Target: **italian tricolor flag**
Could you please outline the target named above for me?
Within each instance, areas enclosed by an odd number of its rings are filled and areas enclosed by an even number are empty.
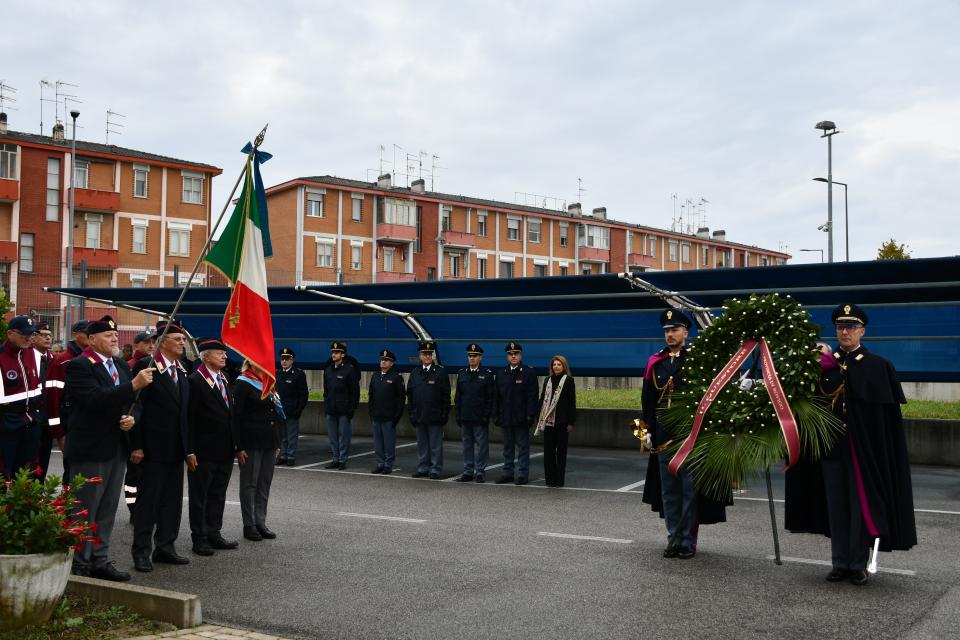
[[[269,234],[262,182],[254,179],[260,175],[253,164],[257,151],[248,155],[243,187],[232,215],[217,243],[203,260],[225,275],[233,290],[222,322],[221,339],[225,344],[255,365],[258,375],[263,383],[263,397],[267,396],[275,385],[274,343],[265,267],[265,244],[269,247]]]

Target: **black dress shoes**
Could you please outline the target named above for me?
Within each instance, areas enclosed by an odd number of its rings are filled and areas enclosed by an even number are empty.
[[[208,540],[210,545],[213,549],[224,550],[236,549],[240,544],[236,541],[229,541],[223,538],[221,534],[214,536],[208,536]]]
[[[388,475],[392,473],[392,469],[390,468],[384,468],[381,472],[381,474],[386,475]]]
[[[117,569],[112,562],[90,569],[90,577],[117,582],[125,582],[131,580],[131,575],[128,573]]]
[[[485,479],[483,475],[479,474],[478,474],[474,476],[474,482],[477,483],[484,483]]]
[[[211,545],[206,542],[197,542],[199,543],[194,543],[192,549],[193,553],[202,556],[212,556],[215,552]]]
[[[340,469],[340,462],[335,460],[330,462],[323,467],[326,469]]]
[[[868,575],[865,571],[861,570],[855,570],[850,572],[849,582],[856,586],[863,586],[867,584],[868,580]]]
[[[428,476],[428,473],[418,471],[411,474],[411,477],[416,478],[424,478]]]
[[[288,458],[286,461],[286,466],[292,467],[297,465],[294,458]]]
[[[679,547],[675,545],[668,545],[663,552],[663,558],[676,558],[679,551]]]
[[[71,571],[72,575],[83,577],[90,577],[91,573],[91,569],[89,565],[84,565],[72,564]]]
[[[259,526],[255,528],[263,539],[274,539],[278,536],[265,526]]]
[[[689,546],[683,545],[678,548],[676,557],[683,560],[690,559],[694,557],[696,553],[694,549]]]
[[[155,550],[152,556],[152,561],[156,563],[179,565],[185,565],[190,563],[189,559],[174,553],[159,550]]]
[[[372,475],[373,474],[382,474],[383,472],[383,468],[381,467],[376,467],[371,470]]]
[[[526,478],[518,478],[515,483],[517,485],[524,485],[528,484],[528,479]]]
[[[454,482],[462,483],[467,482],[471,482],[475,479],[473,475],[465,474],[461,474],[454,479]]]
[[[430,479],[434,480],[438,480],[440,477],[440,475],[436,473],[430,473],[429,476]]]
[[[850,572],[846,569],[837,568],[833,568],[826,576],[826,581],[831,582],[839,582],[845,580],[850,576]]]
[[[511,483],[515,482],[513,476],[502,476],[496,480],[496,484],[505,484]]]
[[[262,541],[263,537],[260,533],[256,527],[250,526],[243,526],[243,535],[245,539],[253,541]]]
[[[134,567],[137,571],[142,572],[150,572],[154,569],[151,560],[147,557],[140,557],[134,557]]]

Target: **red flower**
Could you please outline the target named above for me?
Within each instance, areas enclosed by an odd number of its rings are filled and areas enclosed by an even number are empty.
[[[92,484],[98,485],[102,484],[103,480],[103,478],[99,476],[94,476],[87,481]]]
[[[79,517],[87,517],[89,514],[89,509],[85,508],[75,513],[77,514],[74,514]]]
[[[38,477],[42,475],[43,473],[43,468],[38,464],[32,471],[33,475],[37,476]]]
[[[93,522],[89,523],[88,528],[91,533],[96,533],[97,529],[97,524],[96,522]]]
[[[83,552],[85,544],[78,544],[71,547],[77,552]]]

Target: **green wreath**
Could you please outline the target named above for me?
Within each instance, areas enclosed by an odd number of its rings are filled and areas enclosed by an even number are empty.
[[[674,445],[668,455],[672,457],[690,435],[699,403],[713,380],[747,340],[763,337],[769,345],[778,378],[796,422],[802,457],[817,459],[827,452],[842,430],[842,423],[830,412],[830,400],[819,393],[820,353],[816,345],[819,329],[794,299],[774,294],[742,301],[735,299],[725,302],[723,316],[701,331],[686,357],[684,367],[685,391],[674,394],[669,408],[661,409],[657,419],[674,437]],[[722,499],[749,474],[758,473],[787,457],[787,447],[773,404],[760,377],[757,360],[747,370],[738,372],[718,394],[705,415],[694,445],[683,465],[691,474],[698,491],[705,496]]]

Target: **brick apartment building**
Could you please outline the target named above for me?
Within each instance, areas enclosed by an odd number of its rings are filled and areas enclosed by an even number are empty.
[[[75,161],[63,125],[55,125],[52,137],[7,130],[6,116],[0,113],[0,281],[19,314],[31,314],[50,323],[58,339],[66,335],[65,299],[42,291],[44,287],[67,286],[70,180],[74,175],[74,283],[94,287],[140,287],[175,286],[174,274],[179,272],[181,281],[187,277],[207,237],[211,218],[211,182],[222,170],[210,165],[176,159],[135,150],[77,140]],[[153,320],[138,311],[114,310],[124,341]],[[84,316],[99,317],[105,310],[94,303],[85,303]]]
[[[268,264],[270,285],[382,282],[446,279],[521,277],[608,273],[632,270],[673,270],[777,265],[789,259],[789,254],[727,241],[724,232],[702,229],[696,234],[686,234],[608,219],[604,207],[585,215],[576,203],[565,212],[470,197],[425,191],[423,180],[415,180],[410,188],[392,186],[389,173],[372,183],[327,176],[297,178],[267,189],[274,257]]]

